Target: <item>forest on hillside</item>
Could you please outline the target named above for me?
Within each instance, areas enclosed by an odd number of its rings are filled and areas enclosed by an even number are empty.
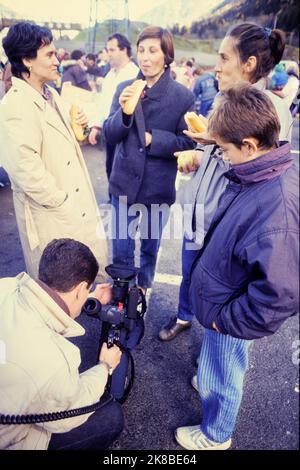
[[[220,5],[206,18],[192,23],[190,27],[175,24],[171,29],[173,34],[186,36],[189,35],[203,39],[212,38],[222,38],[230,25],[234,22],[251,21],[261,25],[273,28],[276,27],[286,31],[290,44],[297,46],[299,42],[299,0],[258,0],[234,1],[227,0]]]

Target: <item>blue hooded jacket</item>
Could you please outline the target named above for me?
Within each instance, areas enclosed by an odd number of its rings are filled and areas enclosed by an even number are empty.
[[[205,243],[192,267],[190,294],[193,311],[202,325],[211,329],[214,322],[221,333],[244,339],[254,339],[273,334],[289,316],[296,314],[299,308],[299,200],[298,173],[290,152],[290,145],[286,143],[250,162],[234,166],[226,175],[230,181],[221,197],[218,208],[205,239]]]

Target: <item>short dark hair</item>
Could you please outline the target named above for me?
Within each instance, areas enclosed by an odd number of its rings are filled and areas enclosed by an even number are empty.
[[[46,27],[42,27],[30,22],[19,22],[10,27],[7,35],[2,42],[5,53],[10,63],[11,63],[12,75],[19,78],[22,78],[22,73],[26,73],[30,76],[30,70],[23,64],[23,59],[35,59],[37,56],[37,51],[43,46],[51,44],[53,40],[52,32]]]
[[[77,60],[81,59],[84,54],[83,51],[79,50],[73,50],[71,53],[71,60]]]
[[[173,38],[171,32],[166,29],[159,27],[153,26],[149,26],[144,29],[139,35],[137,39],[137,48],[140,43],[146,39],[153,38],[160,39],[161,47],[164,54],[165,60],[165,65],[169,66],[174,60],[174,47]]]
[[[127,37],[119,33],[114,33],[116,34],[111,35],[107,38],[107,42],[110,41],[114,39],[116,39],[118,44],[119,49],[122,50],[126,49],[128,57],[130,58],[132,54],[131,45],[131,44]]]
[[[207,130],[213,136],[218,136],[225,142],[234,144],[240,149],[242,148],[243,140],[248,137],[256,138],[259,143],[259,147],[263,149],[269,149],[273,147],[277,144],[279,138],[280,126],[278,115],[272,102],[266,94],[248,83],[242,82],[229,89],[216,99],[213,110],[209,116],[208,126]]]
[[[94,281],[98,272],[99,266],[95,257],[89,248],[84,244],[75,240],[67,238],[53,240],[47,245],[42,254],[39,265],[39,271],[38,278],[51,288],[59,292],[68,292],[81,282],[85,281],[90,286]]]
[[[230,28],[225,37],[230,37],[234,39],[236,49],[242,63],[246,62],[250,56],[255,56],[257,61],[256,68],[251,77],[251,82],[254,83],[261,78],[266,77],[276,64],[280,63],[285,47],[285,35],[282,30],[264,28],[251,23],[241,23]]]
[[[95,62],[96,58],[95,55],[91,53],[89,53],[86,55],[86,59],[90,60],[94,60]]]

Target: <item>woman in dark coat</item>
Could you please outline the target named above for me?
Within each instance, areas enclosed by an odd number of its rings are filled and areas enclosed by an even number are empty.
[[[186,126],[183,115],[193,108],[194,98],[191,92],[171,78],[169,66],[174,61],[174,50],[172,36],[168,31],[158,27],[147,27],[139,36],[137,42],[137,60],[141,70],[138,77],[146,80],[147,84],[133,115],[126,115],[123,110],[126,102],[133,94],[132,80],[122,83],[117,89],[109,117],[104,124],[105,139],[111,144],[117,145],[112,172],[109,183],[109,191],[112,196],[112,204],[115,210],[116,232],[113,237],[113,262],[134,265],[135,238],[138,224],[140,225],[141,241],[140,269],[137,282],[144,290],[151,286],[154,275],[157,255],[163,228],[168,219],[171,204],[175,202],[175,183],[177,163],[173,153],[193,148],[193,142],[182,133]],[[157,207],[164,204],[160,212]]]

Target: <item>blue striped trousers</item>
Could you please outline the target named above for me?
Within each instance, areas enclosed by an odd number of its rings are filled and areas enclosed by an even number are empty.
[[[217,442],[224,442],[231,438],[233,433],[242,397],[243,389],[243,382],[248,363],[248,350],[252,341],[235,338],[231,336],[221,334],[215,331],[206,329],[205,332],[199,359],[198,371],[197,376],[199,392],[202,403],[202,415],[201,430],[210,439]]]

